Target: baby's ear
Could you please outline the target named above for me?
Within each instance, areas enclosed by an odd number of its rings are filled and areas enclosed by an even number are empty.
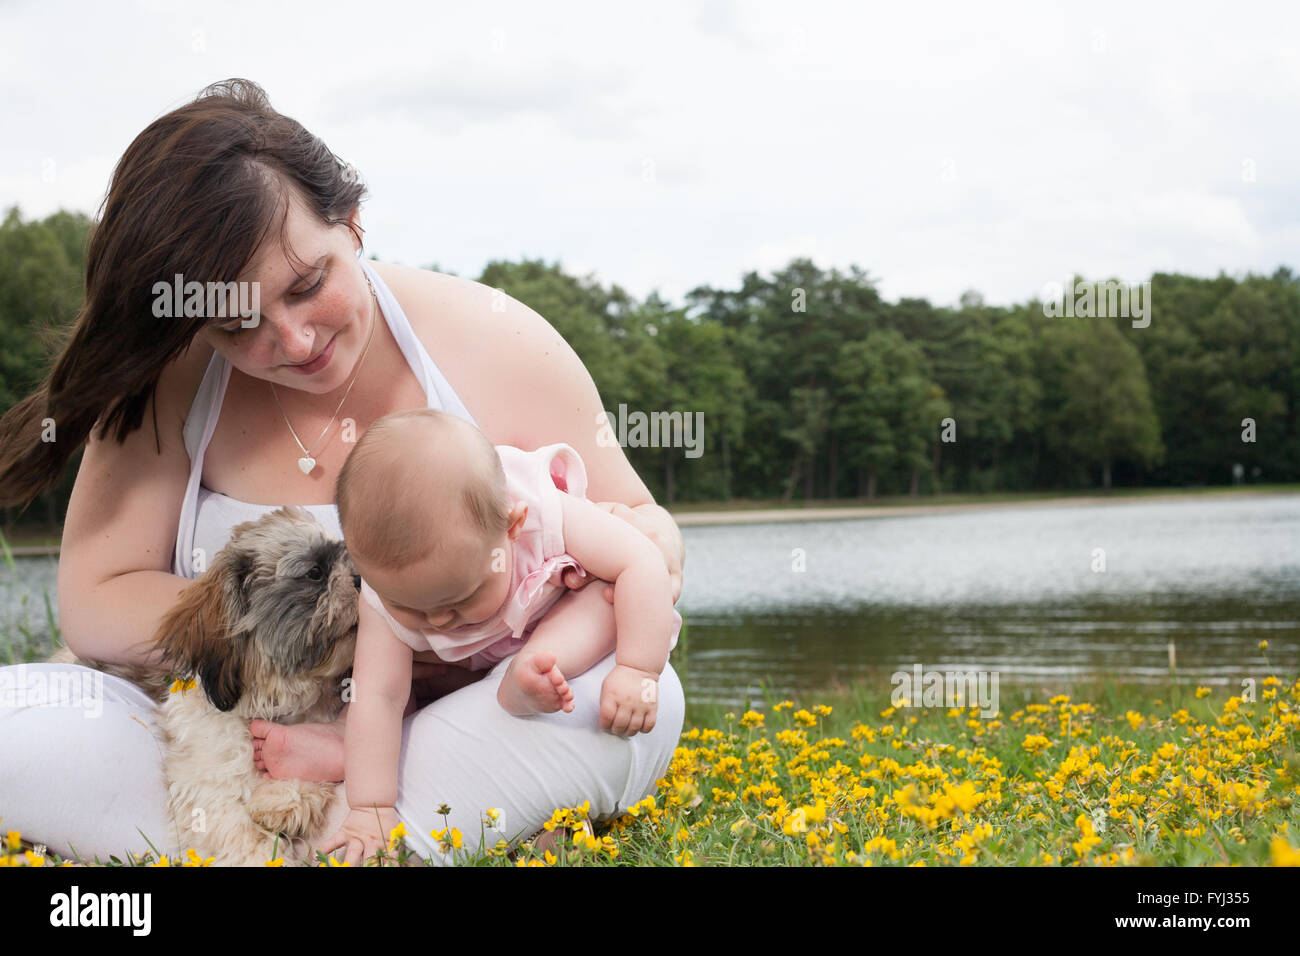
[[[508,535],[511,541],[515,540],[522,531],[525,523],[528,511],[528,507],[526,503],[521,501],[515,501],[512,506],[508,515],[510,523],[508,530]]]

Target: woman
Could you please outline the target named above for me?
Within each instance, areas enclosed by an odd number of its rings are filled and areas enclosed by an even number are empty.
[[[66,516],[58,583],[63,638],[80,658],[123,663],[156,663],[150,642],[165,611],[228,539],[232,526],[288,503],[303,505],[337,537],[333,484],[352,443],[375,420],[391,412],[426,405],[463,416],[494,442],[530,449],[560,440],[574,446],[588,466],[590,496],[652,538],[663,552],[678,597],[684,544],[672,518],[656,504],[619,449],[597,444],[599,396],[583,364],[544,318],[473,281],[362,260],[358,209],[366,190],[347,167],[298,123],[273,111],[258,85],[234,78],[211,87],[140,133],[120,161],[88,249],[85,304],[69,340],[41,388],[0,418],[0,502],[26,502],[55,479],[84,439],[88,441]],[[428,831],[453,825],[475,850],[485,809],[502,810],[502,836],[528,835],[556,809],[590,800],[593,817],[611,814],[652,791],[671,758],[685,712],[680,682],[668,666],[660,683],[660,721],[653,732],[626,740],[598,731],[600,681],[615,663],[612,656],[572,682],[576,711],[525,720],[508,716],[497,704],[493,677],[449,692],[404,721],[398,808],[417,853],[440,859]],[[169,832],[152,702],[128,682],[96,674],[104,682],[95,709],[76,705],[64,680],[63,707],[0,706],[0,811],[6,828],[85,859],[146,850],[184,852],[184,832]],[[342,780],[342,724],[287,727],[254,720],[256,763],[273,776]],[[169,290],[190,281],[259,283],[256,315],[240,320],[236,295],[187,309]],[[31,677],[70,665],[26,665]],[[422,677],[450,676],[429,662]]]

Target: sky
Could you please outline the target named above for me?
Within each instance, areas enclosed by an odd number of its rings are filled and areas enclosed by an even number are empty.
[[[382,259],[476,277],[490,260],[541,259],[644,299],[652,290],[675,305],[694,287],[736,288],[749,270],[767,275],[800,256],[825,269],[866,269],[887,301],[917,296],[948,306],[973,289],[994,305],[1027,301],[1073,276],[1141,282],[1157,271],[1213,276],[1300,267],[1300,55],[1300,4],[1094,3],[1047,4],[740,2],[652,3],[398,2],[334,3],[0,0],[0,212],[16,203],[27,220],[64,208],[96,214],[120,155],[148,124],[218,80],[241,75],[264,86],[275,109],[298,120],[359,171],[371,194],[361,210],[368,252]]]

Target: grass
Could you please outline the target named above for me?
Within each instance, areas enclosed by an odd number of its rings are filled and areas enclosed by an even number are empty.
[[[28,625],[26,611],[31,592],[25,589],[20,594],[20,601],[23,611],[22,620],[16,623],[11,612],[5,631],[5,635],[17,635],[17,641],[11,636],[5,638],[4,647],[0,649],[4,664],[10,665],[44,659],[61,643],[60,633],[48,590],[42,588],[42,593],[49,638],[42,638],[35,634]],[[0,532],[0,556],[9,572],[3,586],[11,590],[19,586],[15,560],[9,541]],[[5,601],[6,607],[12,607],[12,601]]]
[[[1295,747],[1300,718],[1300,680],[1261,680],[1251,701],[1172,682],[1162,688],[1106,682],[1078,686],[1053,696],[1028,687],[1004,693],[1000,712],[985,720],[972,708],[894,708],[878,692],[855,686],[803,702],[767,701],[741,714],[707,706],[690,708],[687,725],[668,772],[655,793],[618,820],[595,823],[585,807],[558,808],[547,825],[553,845],[490,843],[487,820],[472,841],[445,825],[438,835],[447,853],[463,866],[1046,865],[1300,865],[1300,760]],[[391,851],[367,865],[424,866],[397,838]],[[26,855],[17,834],[11,834],[6,860],[15,865],[59,862]],[[159,865],[157,853],[151,853],[112,865]],[[194,854],[162,865],[203,865]]]
[[[1106,682],[1049,697],[1026,688],[1011,692],[999,714],[985,721],[971,708],[900,708],[859,686],[800,705],[770,700],[762,711],[722,712],[717,708],[693,708],[687,731],[652,804],[592,835],[613,840],[598,847],[580,826],[582,813],[557,814],[551,822],[579,838],[549,856],[526,850],[522,862],[561,865],[1119,865],[1300,864],[1296,738],[1300,717],[1300,682],[1262,681],[1254,703],[1173,683],[1163,689]]]

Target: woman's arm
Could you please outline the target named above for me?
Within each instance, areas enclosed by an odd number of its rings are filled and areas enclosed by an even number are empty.
[[[164,617],[191,581],[170,572],[178,523],[191,465],[183,437],[183,420],[174,411],[182,402],[187,367],[178,361],[164,369],[140,427],[119,444],[111,437],[88,439],[65,515],[58,569],[58,617],[63,640],[78,657],[110,663],[162,666],[153,641]]]
[[[619,446],[597,438],[609,430],[595,382],[577,354],[546,320],[524,304],[505,295],[503,312],[490,313],[494,327],[492,339],[504,399],[513,405],[510,434],[493,442],[532,450],[547,444],[565,441],[582,457],[588,476],[587,498],[639,529],[659,547],[668,570],[674,603],[680,595],[685,542],[671,514],[657,504]],[[475,283],[484,292],[479,304],[486,304],[492,291]]]

